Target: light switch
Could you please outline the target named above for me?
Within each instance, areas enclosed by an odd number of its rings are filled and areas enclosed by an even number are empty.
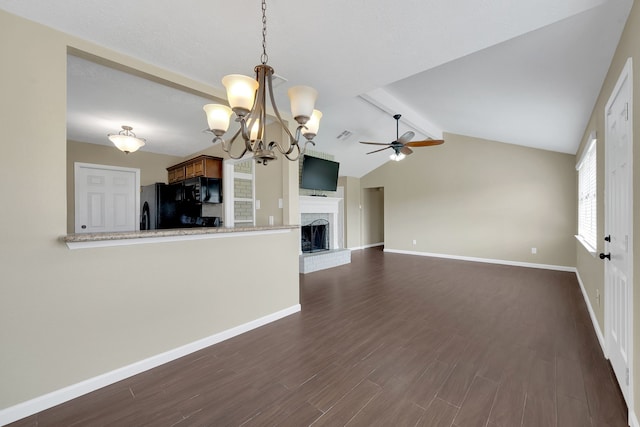
[[[255,209],[258,210],[260,209],[261,203],[260,205],[260,200],[255,200]]]

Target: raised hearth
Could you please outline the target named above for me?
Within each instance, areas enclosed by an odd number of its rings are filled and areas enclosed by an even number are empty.
[[[336,250],[332,250],[313,253],[304,253],[299,256],[299,272],[303,274],[309,273],[351,263],[351,249],[338,249]]]

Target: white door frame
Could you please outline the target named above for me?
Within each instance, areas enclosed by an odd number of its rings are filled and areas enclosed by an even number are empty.
[[[234,159],[230,158],[223,161],[223,191],[224,213],[224,226],[232,229],[235,225],[235,196],[234,185],[236,173],[234,167],[236,163],[243,162],[253,158],[251,154],[246,154],[245,156],[239,159]],[[253,221],[252,225],[255,226],[256,222],[256,200],[255,177],[255,162],[253,165],[251,182],[252,180],[253,208]]]
[[[633,111],[632,107],[633,95],[632,64],[632,58],[628,58],[616,84],[605,107],[605,187],[605,196],[604,200],[605,208],[605,235],[609,235],[609,223],[608,182],[609,167],[607,153],[610,135],[609,136],[608,114],[624,83],[628,80],[628,114],[629,120],[627,121],[629,140],[629,162],[630,166],[629,175],[629,200],[630,212],[628,212],[629,224],[628,269],[627,273],[628,289],[627,302],[628,348],[627,357],[629,378],[627,401],[629,417],[635,417],[634,408],[634,366],[633,343],[634,339],[633,326],[634,317],[633,304],[633,191]],[[608,359],[612,350],[610,346],[612,345],[611,330],[613,303],[606,292],[612,286],[608,283],[607,264],[605,264],[605,323],[605,355]]]
[[[338,209],[338,248],[345,248],[344,217],[345,217],[344,194],[344,186],[338,186],[336,190],[336,197],[340,199]]]

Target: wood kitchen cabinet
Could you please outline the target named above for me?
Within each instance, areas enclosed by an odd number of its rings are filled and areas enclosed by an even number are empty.
[[[181,167],[173,166],[175,167],[168,168],[168,180],[169,184],[182,181],[185,179],[185,170],[184,166],[179,166]]]
[[[196,177],[222,178],[222,165],[223,159],[217,157],[202,155],[167,168],[168,174],[168,180],[169,184],[183,181],[183,180]]]

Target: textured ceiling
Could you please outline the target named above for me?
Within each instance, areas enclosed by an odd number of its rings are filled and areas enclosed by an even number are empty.
[[[358,140],[391,141],[396,136],[392,113],[404,114],[400,132],[411,128],[419,134],[416,138],[449,132],[575,154],[631,6],[632,0],[531,0],[514,2],[502,0],[395,0],[297,2],[293,0],[269,0],[267,7],[269,64],[287,81],[277,89],[280,108],[287,111],[286,87],[305,83],[319,89],[318,107],[324,114],[315,149],[332,153],[341,164],[341,175],[361,176],[389,159],[385,153],[364,155],[371,148],[358,144]],[[185,2],[102,0],[0,0],[0,8],[216,87],[223,75],[233,73],[252,74],[253,66],[260,61],[260,3],[194,0]],[[68,138],[106,144],[105,135],[126,123],[149,141],[143,150],[185,156],[206,147],[211,138],[200,131],[206,124],[201,107],[207,100],[76,58],[69,58]],[[340,140],[335,137],[347,129],[352,137]]]

